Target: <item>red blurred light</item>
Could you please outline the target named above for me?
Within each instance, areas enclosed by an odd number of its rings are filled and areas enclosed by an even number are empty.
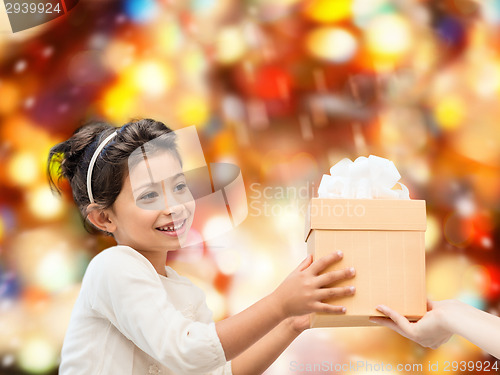
[[[249,79],[249,77],[244,77],[244,83],[249,94],[260,98],[264,100],[281,99],[286,100],[290,98],[292,86],[292,78],[288,72],[282,68],[277,66],[267,66],[258,70],[255,75],[254,79]]]
[[[500,266],[494,264],[486,265],[487,275],[489,279],[487,286],[486,295],[488,299],[493,300],[500,298]]]

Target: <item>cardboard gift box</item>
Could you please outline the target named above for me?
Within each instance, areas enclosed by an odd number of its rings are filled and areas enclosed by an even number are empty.
[[[345,315],[318,313],[311,314],[311,327],[368,326],[377,325],[368,321],[370,316],[385,316],[375,309],[378,304],[387,305],[413,321],[422,317],[426,311],[425,265],[425,245],[426,215],[425,200],[360,199],[328,199],[312,198],[308,208],[305,237],[308,252],[316,260],[334,251],[341,250],[344,255],[341,261],[330,266],[325,272],[352,266],[356,269],[356,277],[334,284],[338,286],[353,285],[357,288],[355,295],[332,299],[326,302],[347,307]]]

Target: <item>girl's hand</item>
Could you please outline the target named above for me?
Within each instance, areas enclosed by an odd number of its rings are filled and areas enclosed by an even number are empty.
[[[341,260],[343,255],[342,252],[338,251],[321,258],[313,262],[312,256],[308,256],[282,283],[271,295],[275,302],[279,312],[283,318],[302,315],[314,312],[320,312],[338,314],[345,313],[345,308],[341,306],[337,306],[328,304],[322,301],[336,297],[352,295],[356,292],[353,286],[337,287],[332,287],[331,284],[353,277],[356,274],[353,268],[332,271],[320,274],[330,265]]]
[[[370,318],[371,321],[389,328],[395,331],[401,335],[419,344],[424,347],[428,347],[435,349],[448,341],[453,334],[448,328],[446,322],[446,311],[453,308],[454,301],[444,301],[434,302],[428,301],[427,306],[428,312],[417,322],[413,323],[409,321],[403,316],[386,306],[378,306],[377,310],[385,314],[389,319],[382,317],[374,317]]]
[[[287,323],[292,332],[296,333],[297,335],[310,328],[310,314],[304,314],[306,315],[294,316],[287,318],[285,322]]]

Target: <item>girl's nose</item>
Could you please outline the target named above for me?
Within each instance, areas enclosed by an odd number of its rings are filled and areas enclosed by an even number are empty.
[[[176,215],[180,214],[182,212],[183,208],[181,202],[179,202],[175,199],[174,195],[167,193],[169,192],[165,189],[164,182],[162,182],[164,201],[164,211],[169,214]]]
[[[165,202],[165,208],[162,210],[166,213],[170,215],[176,216],[180,214],[182,214],[181,213],[183,209],[182,205],[176,202],[167,202],[167,199]]]

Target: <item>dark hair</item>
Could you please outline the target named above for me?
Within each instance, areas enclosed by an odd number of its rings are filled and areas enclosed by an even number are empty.
[[[91,202],[88,196],[86,179],[90,161],[97,148],[106,137],[118,130],[117,135],[110,140],[101,151],[94,164],[91,183],[94,202],[104,209],[112,207],[121,190],[128,173],[128,158],[137,149],[146,143],[155,139],[162,139],[161,146],[162,150],[168,149],[182,164],[175,141],[175,136],[171,129],[162,123],[151,119],[139,119],[130,122],[118,128],[108,123],[99,121],[92,121],[77,129],[69,139],[52,147],[49,153],[47,171],[50,186],[52,191],[60,195],[59,183],[62,178],[66,178],[70,184],[74,201],[78,207],[84,220],[84,227],[90,233],[103,232],[88,223],[88,207]]]

